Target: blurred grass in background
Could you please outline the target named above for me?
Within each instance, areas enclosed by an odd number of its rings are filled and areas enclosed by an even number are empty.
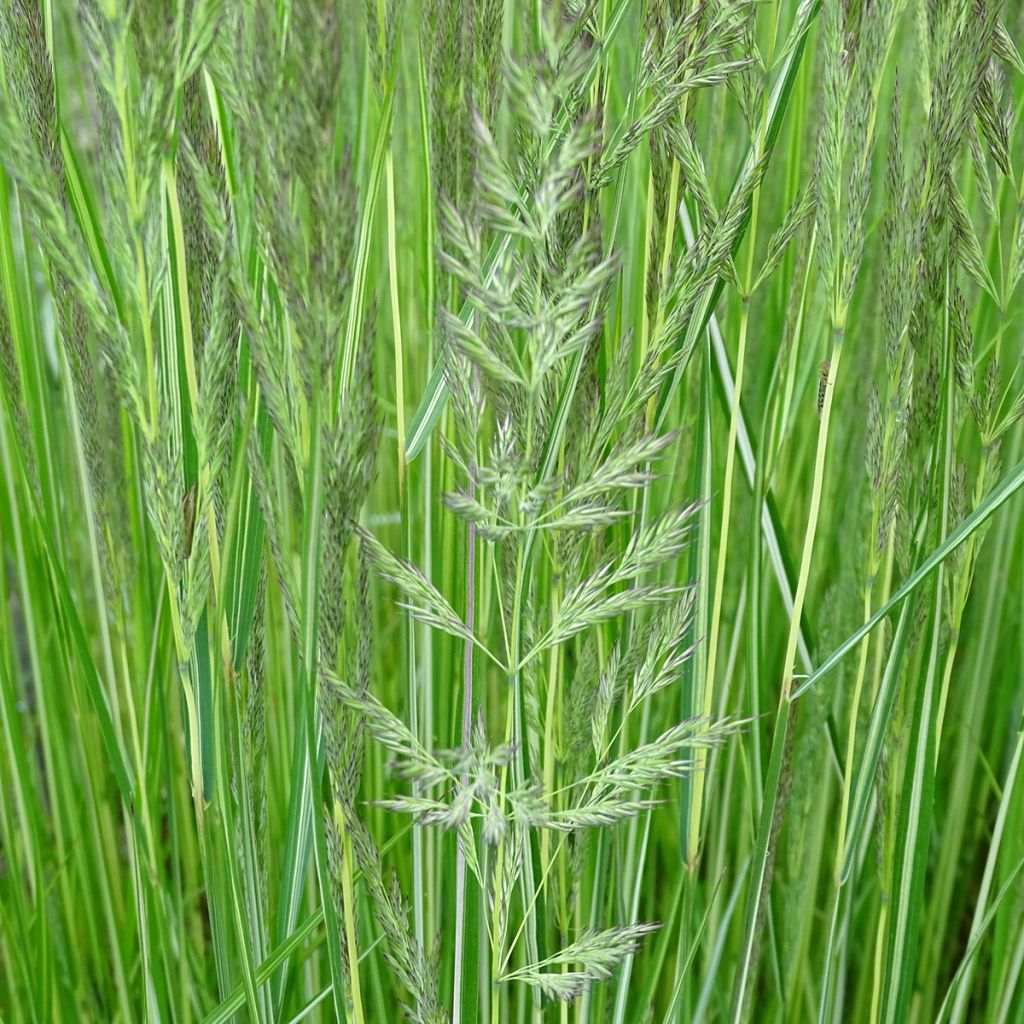
[[[0,1020],[413,1022],[1024,1021],[1024,628],[1021,277],[1024,273],[1021,12],[990,0],[692,0],[163,2],[0,0],[0,554]]]

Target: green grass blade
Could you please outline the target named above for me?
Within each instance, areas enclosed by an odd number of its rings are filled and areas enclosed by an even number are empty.
[[[864,624],[851,634],[804,680],[794,689],[791,700],[795,700],[835,667],[867,635],[910,595],[919,589],[922,585],[955,550],[977,532],[984,523],[1024,485],[1024,460],[1010,470],[970,515],[965,518],[929,555],[887,601]]]

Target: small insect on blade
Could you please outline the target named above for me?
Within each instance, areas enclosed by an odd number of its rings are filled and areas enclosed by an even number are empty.
[[[817,399],[817,412],[820,419],[824,405],[826,394],[826,389],[829,384],[829,374],[831,366],[830,360],[825,359],[819,366],[820,375]]]
[[[191,557],[195,520],[196,506],[197,484],[193,483],[184,497],[182,506],[184,531],[183,536],[183,559],[187,560]]]

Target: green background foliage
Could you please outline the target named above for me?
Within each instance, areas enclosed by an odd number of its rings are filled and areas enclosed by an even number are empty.
[[[1024,1021],[1024,603],[1022,311],[1024,16],[995,0],[367,0],[0,0],[0,1021],[375,1021],[462,1022]]]

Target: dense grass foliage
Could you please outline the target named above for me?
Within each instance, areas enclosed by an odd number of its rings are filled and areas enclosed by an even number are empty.
[[[1020,282],[1024,272],[1024,13],[994,0],[45,0],[0,1],[0,1021],[280,1021],[679,1024],[703,1021],[1024,1022],[1024,380]]]

